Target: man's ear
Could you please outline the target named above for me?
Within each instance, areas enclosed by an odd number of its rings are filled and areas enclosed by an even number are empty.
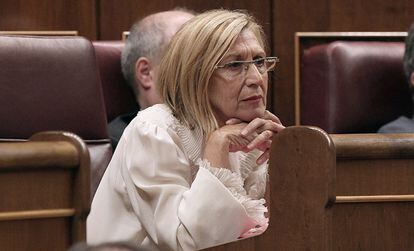
[[[136,83],[142,87],[142,88],[147,89],[151,88],[153,84],[153,78],[151,74],[150,73],[152,69],[151,63],[150,62],[148,58],[144,57],[140,57],[135,64],[135,73]]]

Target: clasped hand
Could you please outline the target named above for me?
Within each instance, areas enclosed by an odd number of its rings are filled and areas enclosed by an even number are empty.
[[[278,117],[271,113],[266,111],[264,116],[260,118],[256,118],[248,123],[242,121],[238,119],[234,118],[228,120],[225,125],[214,131],[210,137],[216,138],[214,142],[222,142],[228,147],[228,151],[231,152],[241,151],[248,152],[257,149],[263,152],[256,161],[257,164],[262,164],[269,159],[270,151],[273,135],[285,128],[281,123]],[[217,140],[218,137],[221,140]]]

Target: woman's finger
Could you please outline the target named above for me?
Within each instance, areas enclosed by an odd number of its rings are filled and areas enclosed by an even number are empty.
[[[246,136],[254,132],[260,133],[264,131],[269,130],[275,132],[275,133],[280,131],[285,128],[284,126],[271,120],[266,120],[261,118],[257,118],[253,120],[248,124],[246,126],[241,132],[242,136]]]
[[[272,141],[273,140],[267,140],[265,141],[259,145],[258,144],[257,149],[264,152],[265,151],[269,148],[271,147]]]
[[[257,164],[260,165],[264,163],[269,159],[270,155],[270,151],[268,148],[264,153],[260,155],[258,159],[256,161]]]
[[[269,130],[275,133],[276,133],[284,129],[285,127],[283,125],[276,123],[272,121],[267,120],[264,124],[256,129],[256,132],[260,133],[260,132],[264,131]]]
[[[272,120],[273,121],[279,124],[282,124],[279,118],[275,115],[267,110],[266,110],[264,115],[263,118],[264,119]]]
[[[256,118],[249,123],[246,126],[241,132],[242,135],[245,136],[246,136],[254,132],[256,132],[257,129],[261,127],[265,124],[265,120],[264,120],[260,118]]]
[[[266,130],[261,133],[250,142],[247,146],[247,148],[251,150],[256,148],[260,145],[267,141],[272,139],[274,133],[272,131],[268,130]]]

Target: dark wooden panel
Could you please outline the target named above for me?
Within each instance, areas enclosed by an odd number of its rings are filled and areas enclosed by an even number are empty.
[[[165,11],[177,7],[184,7],[199,12],[211,9],[221,8],[236,9],[245,9],[255,16],[264,27],[269,39],[271,36],[271,0],[265,0],[258,2],[254,2],[245,0],[239,1],[226,0],[218,1],[190,0],[172,0],[168,1],[160,0],[155,0],[143,3],[142,1],[132,0],[117,1],[109,0],[98,0],[100,8],[99,10],[100,14],[99,26],[100,28],[100,40],[116,40],[121,39],[121,32],[129,29],[132,24],[137,20],[149,14],[160,11]]]
[[[0,203],[0,212],[7,211],[30,210],[38,210],[48,208],[68,208],[71,206],[73,195],[73,191],[69,188],[73,187],[71,172],[73,170],[56,168],[56,170],[33,170],[34,168],[26,169],[18,171],[1,171],[0,182],[5,188],[4,192],[8,196],[3,197]],[[38,191],[40,192],[34,196],[25,196]],[[19,183],[19,187],[15,185]]]
[[[332,233],[332,242],[334,244],[331,250],[413,250],[414,246],[414,240],[412,237],[414,234],[414,215],[412,212],[413,206],[413,202],[396,202],[394,203],[371,203],[349,204],[335,204],[333,208],[333,218],[332,226],[334,231]],[[369,233],[375,233],[370,235]]]
[[[2,250],[43,250],[64,251],[73,244],[73,243],[69,235],[60,234],[71,228],[71,223],[70,218],[51,218],[49,219],[17,220],[15,221],[0,221],[0,241]]]
[[[337,199],[343,195],[348,196],[365,196],[376,195],[402,197],[410,197],[414,192],[413,182],[414,178],[414,169],[413,134],[350,134],[336,135],[330,134],[335,143],[337,160],[336,165],[336,191]],[[413,250],[414,246],[413,233],[414,215],[412,211],[414,203],[408,199],[394,202],[373,202],[368,200],[364,203],[337,203],[333,204],[332,236],[333,250]]]
[[[0,30],[77,30],[81,36],[84,36],[90,39],[96,39],[96,9],[95,5],[96,0],[80,0],[76,1],[56,0],[2,0],[0,4]]]
[[[340,1],[342,0],[323,0],[307,1],[303,0],[289,1],[283,1],[273,0],[273,42],[273,50],[281,59],[281,63],[277,73],[277,78],[274,84],[273,97],[273,110],[278,114],[285,125],[294,125],[294,33],[308,31],[406,31],[411,23],[414,19],[413,15],[414,11],[414,1],[410,0],[387,1],[379,0],[366,1],[360,0]]]
[[[371,160],[363,159],[361,160],[345,160],[337,162],[337,182],[336,186],[337,190],[337,195],[356,195],[383,195],[385,190],[389,194],[414,194],[414,187],[413,183],[414,179],[414,160],[400,159],[377,159]]]

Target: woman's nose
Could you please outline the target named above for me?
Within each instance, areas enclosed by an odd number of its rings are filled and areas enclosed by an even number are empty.
[[[245,80],[246,84],[250,85],[255,84],[262,84],[263,80],[263,73],[262,75],[254,64],[248,64],[248,66],[244,68],[245,72]]]

